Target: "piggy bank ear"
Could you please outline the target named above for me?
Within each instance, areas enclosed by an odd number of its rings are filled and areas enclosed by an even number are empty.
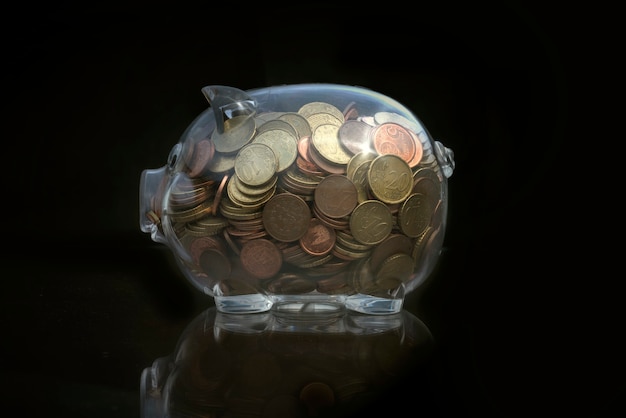
[[[216,128],[219,133],[223,134],[226,128],[224,122],[238,116],[246,116],[253,117],[256,113],[257,103],[245,92],[239,89],[227,86],[217,85],[202,87],[202,92],[207,100],[214,113],[216,124]]]

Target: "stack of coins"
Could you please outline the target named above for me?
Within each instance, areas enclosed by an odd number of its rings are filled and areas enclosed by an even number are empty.
[[[287,112],[270,111],[237,115],[225,121],[223,133],[213,130],[186,139],[174,157],[177,167],[166,186],[160,187],[146,216],[160,228],[166,222],[184,254],[179,254],[193,280],[204,288],[225,295],[255,293],[278,294],[367,294],[393,298],[401,287],[409,290],[416,287],[432,266],[441,246],[443,237],[443,177],[427,133],[420,124],[397,113],[383,111],[361,115],[358,104],[352,103],[342,110],[328,102],[311,102]]]

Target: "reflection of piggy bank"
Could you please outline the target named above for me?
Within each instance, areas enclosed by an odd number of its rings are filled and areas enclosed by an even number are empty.
[[[164,167],[142,171],[140,187],[140,229],[171,249],[184,275],[195,287],[214,298],[218,310],[231,313],[262,312],[274,307],[286,311],[327,312],[345,308],[363,313],[384,314],[400,312],[406,294],[422,285],[432,272],[442,249],[447,214],[447,181],[454,169],[453,152],[434,139],[409,110],[393,99],[364,88],[329,84],[300,84],[244,91],[220,85],[202,88],[210,106],[192,122],[172,149]]]
[[[327,317],[315,315],[295,320],[270,311],[253,315],[236,315],[220,312],[214,307],[201,313],[184,329],[172,354],[155,360],[151,366],[144,369],[140,378],[141,416],[146,418],[173,417],[259,417],[275,418],[369,416],[368,408],[385,405],[386,411],[394,415],[408,406],[397,400],[410,398],[411,406],[419,408],[416,412],[426,413],[436,405],[428,387],[432,382],[429,367],[435,341],[426,325],[406,310],[384,317],[351,313]]]

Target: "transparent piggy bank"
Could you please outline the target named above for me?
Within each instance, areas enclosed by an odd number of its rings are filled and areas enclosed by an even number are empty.
[[[448,202],[447,181],[454,169],[453,151],[432,138],[417,116],[392,98],[362,87],[332,84],[310,83],[245,90],[219,85],[201,88],[210,106],[193,120],[170,151],[165,166],[142,171],[140,181],[140,229],[171,249],[184,276],[200,291],[213,298],[218,311],[228,313],[264,312],[272,309],[286,313],[334,313],[345,309],[368,314],[390,314],[400,312],[407,294],[424,284],[438,262],[444,241]]]

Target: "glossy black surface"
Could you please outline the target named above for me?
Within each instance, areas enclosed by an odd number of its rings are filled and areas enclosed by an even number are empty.
[[[456,169],[449,181],[449,225],[441,261],[428,288],[407,298],[405,309],[425,323],[437,344],[428,362],[393,389],[379,402],[389,416],[454,417],[568,416],[570,410],[587,417],[604,417],[624,410],[623,314],[620,270],[608,267],[620,245],[607,245],[619,213],[614,213],[622,186],[604,190],[620,160],[621,130],[611,131],[608,122],[621,120],[619,97],[612,76],[617,59],[615,14],[607,10],[550,9],[541,4],[420,4],[410,13],[403,7],[335,2],[315,8],[290,3],[273,11],[268,5],[237,7],[225,14],[209,3],[201,7],[86,6],[79,10],[64,4],[19,8],[4,17],[15,25],[2,25],[3,172],[2,205],[0,399],[11,416],[138,417],[140,412],[140,375],[155,359],[171,354],[187,325],[213,303],[187,285],[167,251],[138,230],[138,199],[140,170],[162,166],[170,149],[193,118],[207,107],[200,88],[217,83],[247,89],[280,84],[318,81],[365,86],[396,99],[416,113],[434,136],[455,151]],[[617,108],[595,95],[599,92],[618,101]]]

